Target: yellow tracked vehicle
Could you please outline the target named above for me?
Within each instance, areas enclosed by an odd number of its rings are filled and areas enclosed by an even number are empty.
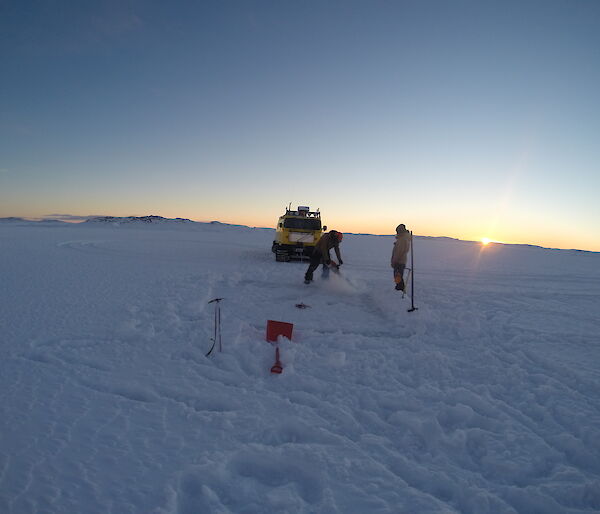
[[[285,262],[295,258],[300,259],[311,256],[315,246],[323,232],[327,230],[327,226],[322,226],[320,212],[318,211],[311,211],[309,207],[305,206],[298,206],[297,210],[292,210],[289,206],[284,214],[279,218],[276,229],[275,239],[272,246],[272,251],[275,255],[276,261]]]

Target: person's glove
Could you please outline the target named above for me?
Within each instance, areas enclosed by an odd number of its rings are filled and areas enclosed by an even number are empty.
[[[343,262],[340,258],[338,265],[338,267],[342,265],[343,263]]]

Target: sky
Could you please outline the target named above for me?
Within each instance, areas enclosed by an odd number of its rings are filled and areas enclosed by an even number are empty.
[[[0,215],[25,217],[109,215],[156,215],[272,227],[288,204],[319,208],[326,225],[341,231],[391,234],[400,222],[417,234],[600,251],[600,3],[594,0],[494,1],[181,1],[0,1]]]

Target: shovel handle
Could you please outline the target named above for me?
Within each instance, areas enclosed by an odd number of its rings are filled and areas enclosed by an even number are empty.
[[[275,363],[271,369],[271,373],[274,373],[281,374],[283,370],[280,360],[279,352],[279,348],[278,347],[276,348]]]

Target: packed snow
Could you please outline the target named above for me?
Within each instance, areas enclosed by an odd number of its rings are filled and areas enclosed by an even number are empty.
[[[47,513],[150,514],[245,513],[587,513],[600,511],[600,253],[415,237],[414,312],[409,312],[411,297],[395,290],[390,264],[393,236],[346,235],[341,247],[344,266],[325,281],[317,271],[313,284],[302,284],[307,262],[277,263],[270,251],[274,230],[188,222],[119,222],[115,219],[77,224],[13,219],[0,222],[0,367],[0,512],[8,514]],[[292,340],[278,338],[283,374],[271,374],[276,347],[264,339],[268,319],[293,323]],[[207,357],[214,335],[216,297],[220,297],[222,346]]]

